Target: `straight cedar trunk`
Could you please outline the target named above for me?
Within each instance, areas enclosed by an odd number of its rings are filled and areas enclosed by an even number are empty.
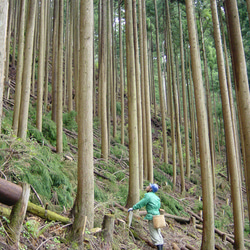
[[[230,69],[228,56],[227,49],[226,39],[224,31],[224,29],[222,21],[220,21],[221,26],[221,33],[222,35],[223,43],[225,58],[226,73],[227,79],[227,84],[229,95],[229,99],[233,124],[234,135],[236,144],[237,159],[239,168],[238,169],[239,173],[241,176],[241,184],[242,186],[243,174],[241,156],[241,149],[239,137],[239,132],[237,123],[236,112],[234,102],[232,86]],[[243,162],[243,167],[246,174],[246,164],[245,159],[246,159],[244,150],[242,150]],[[242,148],[244,148],[244,140],[242,137],[241,139]],[[221,10],[219,13],[220,20],[221,20]],[[243,205],[243,199],[241,199],[242,203],[242,207]],[[240,117],[239,115],[239,119],[240,121]],[[241,135],[242,136],[242,132]]]
[[[58,56],[57,60],[58,60],[57,66],[58,64],[57,81],[57,113],[56,124],[57,130],[56,149],[57,153],[62,153],[63,151],[63,120],[62,116],[63,108],[63,98],[62,100],[63,94],[63,25],[64,21],[63,20],[64,8],[64,4],[63,0],[59,0],[59,17],[58,38]]]
[[[139,31],[139,35],[140,53],[141,51],[140,58],[140,62],[141,82],[141,93],[142,113],[142,125],[143,145],[143,175],[144,179],[148,180],[148,166],[147,161],[148,163],[147,154],[147,137],[146,122],[146,118],[145,99],[145,95],[144,66],[144,62],[143,43],[143,30],[142,7],[142,1],[140,0],[138,2],[138,11]]]
[[[78,95],[79,77],[79,53],[80,55],[79,50],[79,0],[75,0],[72,4],[74,5],[73,10],[73,16],[74,14],[73,21],[73,55],[74,69],[73,74],[74,80],[74,84],[75,96],[74,94],[75,107],[76,113],[78,110]]]
[[[12,57],[12,61],[11,65],[14,69],[15,65],[16,55],[15,56],[16,52],[16,45],[17,39],[16,39],[18,31],[18,26],[17,22],[19,15],[19,5],[20,1],[15,1],[14,13],[13,22],[14,25],[13,30],[13,42]]]
[[[174,115],[173,94],[172,96],[171,92],[172,94],[172,85],[171,83],[172,79],[172,75],[171,73],[172,69],[171,65],[170,60],[167,60],[167,85],[169,100],[169,106],[171,125],[171,136],[172,152],[172,156],[173,174],[173,188],[175,191],[176,183],[176,147],[175,134]],[[171,58],[170,57],[169,35],[167,35],[166,45],[167,57],[167,58]],[[169,31],[170,30],[166,31],[169,32]]]
[[[57,102],[57,85],[56,87],[57,82],[57,78],[58,64],[57,66],[58,60],[57,61],[58,55],[58,29],[59,9],[59,0],[55,0],[54,3],[53,23],[53,46],[52,65],[52,119],[55,123],[56,122],[56,118]]]
[[[3,99],[4,81],[5,77],[4,72],[5,72],[6,54],[6,43],[7,31],[8,19],[7,21],[8,15],[8,7],[9,5],[7,0],[0,2],[0,10],[2,14],[0,16],[0,35],[2,38],[0,41],[0,134],[1,132],[2,115]]]
[[[37,128],[41,133],[42,129],[42,123],[43,103],[43,96],[44,76],[44,72],[45,66],[44,68],[45,56],[45,44],[47,44],[43,41],[46,41],[45,36],[45,1],[47,0],[41,0],[40,13],[40,25],[39,34],[40,32],[39,39],[39,47],[38,66],[38,71],[37,90],[37,100],[36,119],[36,126]]]
[[[186,0],[186,8],[188,28],[189,35],[190,49],[192,68],[192,72],[194,85],[196,109],[198,124],[199,144],[200,154],[202,186],[203,206],[204,221],[203,222],[203,233],[201,250],[210,249],[214,249],[215,244],[214,227],[214,216],[213,187],[212,182],[211,163],[211,159],[209,143],[208,132],[208,127],[207,114],[205,105],[203,84],[202,78],[201,63],[197,36],[197,32],[195,20],[193,0]]]
[[[34,96],[35,94],[36,76],[37,54],[37,50],[38,44],[37,46],[39,34],[38,20],[39,18],[38,12],[39,10],[39,5],[37,5],[36,10],[35,27],[34,33],[33,52],[32,72],[31,90],[31,92]]]
[[[113,138],[116,138],[117,132],[117,111],[116,107],[117,89],[117,67],[116,50],[117,50],[116,45],[116,25],[116,21],[115,23],[115,28],[113,29],[112,30],[112,45],[113,43],[112,52],[112,64],[113,72],[112,76],[113,80],[112,91],[112,105],[113,109],[112,113],[113,119]],[[111,0],[112,8],[112,14],[111,19],[113,24],[114,16],[114,2],[115,1]],[[111,26],[112,28],[112,25]]]
[[[214,32],[214,36],[217,58],[217,62],[218,68],[222,102],[224,123],[226,140],[227,154],[227,158],[229,167],[231,186],[231,192],[233,207],[234,221],[235,249],[244,249],[244,227],[242,218],[243,210],[242,212],[241,189],[239,171],[238,172],[239,167],[236,148],[237,144],[235,140],[233,128],[233,123],[230,106],[226,75],[222,45],[220,34],[220,30],[218,17],[217,10],[217,5],[215,0],[210,0],[211,5],[213,24]]]
[[[123,64],[123,50],[122,33],[122,28],[121,21],[122,23],[121,16],[121,4],[119,4],[119,39],[120,57],[120,87],[121,105],[121,144],[124,145],[124,81]]]
[[[180,3],[178,3],[179,18],[180,34],[180,45],[181,65],[181,69],[182,83],[182,87],[183,107],[184,121],[185,135],[185,139],[186,167],[186,175],[189,180],[190,177],[190,159],[189,136],[189,127],[188,118],[187,107],[186,88],[185,70],[184,57],[183,38],[182,26],[181,15]]]
[[[103,16],[102,10],[103,0],[99,0],[98,9],[98,14],[99,12],[98,19],[98,99],[97,110],[97,114],[99,118],[100,122],[101,120],[101,66],[102,48],[102,14]]]
[[[250,106],[249,85],[246,64],[244,50],[242,40],[237,4],[236,0],[225,1],[228,24],[230,40],[232,61],[234,74],[235,83],[236,97],[242,129],[241,130],[244,146],[245,156],[246,171],[245,176],[247,192],[248,209],[249,221],[250,219],[250,167],[249,169],[250,163],[250,119],[249,115],[250,111]]]
[[[18,126],[19,114],[21,95],[21,86],[23,69],[24,51],[24,38],[25,20],[26,0],[22,0],[21,2],[20,9],[19,27],[18,40],[18,56],[17,61],[16,82],[15,90],[14,103],[14,108],[13,117],[12,128],[15,134],[17,134]]]
[[[102,42],[101,47],[102,45],[101,52],[102,50],[100,69],[100,80],[99,87],[101,84],[101,91],[99,91],[99,92],[101,96],[101,153],[102,157],[106,162],[108,159],[108,135],[107,114],[107,0],[102,0],[102,21],[101,36]]]
[[[70,13],[69,30],[69,34],[68,53],[68,57],[67,82],[67,100],[68,100],[67,104],[68,112],[74,111],[73,110],[73,101],[72,94],[73,89],[72,80],[72,50],[73,42],[72,44],[73,38],[73,4],[71,4],[70,7]]]
[[[149,86],[148,67],[148,58],[147,37],[146,16],[146,10],[145,1],[143,0],[139,0],[141,1],[142,13],[142,21],[143,47],[141,50],[143,54],[144,63],[143,61],[144,71],[143,70],[144,75],[144,88],[145,108],[146,128],[146,141],[144,142],[147,146],[147,151],[144,152],[147,156],[147,166],[148,178],[147,178],[149,182],[153,183],[153,165],[152,144],[152,138],[151,121],[150,100]]]
[[[161,63],[160,64],[161,58],[160,52],[159,37],[158,17],[157,5],[156,0],[154,0],[155,11],[156,29],[156,38],[157,56],[158,76],[159,93],[160,97],[160,103],[161,115],[162,125],[163,147],[164,163],[167,164],[168,164],[168,153],[167,140],[167,136],[166,131],[167,133],[166,124],[166,112],[164,100],[164,94],[162,78]]]
[[[49,1],[47,4],[47,10],[46,8],[47,14],[47,19],[46,30],[50,31],[50,32],[47,32],[46,37],[46,45],[45,62],[45,78],[44,95],[44,111],[47,111],[48,109],[48,89],[49,67],[49,60],[50,50],[51,42],[50,44],[51,34],[51,27],[52,21],[51,9],[51,4]]]
[[[108,143],[108,156],[110,153],[110,148],[111,134],[110,136],[111,128],[110,130],[111,124],[111,97],[112,73],[112,37],[111,18],[111,8],[110,4],[111,0],[107,0],[107,7],[108,5],[107,12],[107,56],[107,65],[109,65],[107,68],[107,100],[106,98],[107,104],[107,123]]]
[[[173,101],[175,113],[176,126],[177,136],[177,144],[179,159],[180,170],[181,180],[181,193],[184,193],[185,189],[184,169],[183,166],[183,158],[181,140],[180,128],[179,115],[179,103],[177,93],[177,86],[175,74],[174,65],[174,56],[172,38],[172,32],[170,20],[170,16],[168,0],[166,2],[167,10],[167,14],[168,18],[167,22],[168,22],[169,35],[170,57],[172,72],[172,83],[173,97]]]
[[[137,118],[137,112],[136,89],[135,62],[134,51],[133,17],[132,6],[132,0],[125,0],[125,9],[126,31],[126,47],[127,69],[128,95],[128,121],[129,143],[129,191],[127,201],[127,206],[131,207],[139,201],[139,177],[138,154],[138,141]]]
[[[216,185],[215,168],[216,164],[215,160],[215,156],[214,137],[213,122],[212,113],[211,108],[212,110],[212,105],[210,95],[209,81],[208,70],[207,59],[206,52],[204,35],[203,30],[203,25],[201,15],[200,18],[200,27],[202,43],[202,47],[204,67],[205,82],[206,92],[207,111],[208,117],[209,134],[209,138],[211,157],[212,172],[213,178],[213,186],[214,200],[216,197]]]
[[[20,9],[19,25],[18,40],[18,48],[17,63],[16,80],[15,95],[14,110],[13,115],[12,128],[15,134],[17,134],[18,124],[19,113],[21,97],[22,80],[23,70],[23,65],[24,53],[23,55],[24,49],[24,36],[25,18],[26,0],[22,0],[21,2]]]
[[[36,11],[36,7],[37,1],[30,1],[29,4],[28,10],[29,12],[27,22],[26,33],[25,44],[24,53],[25,55],[23,68],[22,83],[21,97],[20,108],[19,120],[18,131],[17,136],[21,138],[26,139],[27,132],[28,116],[29,107],[31,79],[32,63],[33,44],[34,38],[35,19]]]
[[[78,242],[81,250],[83,241],[85,217],[87,220],[87,224],[88,228],[92,228],[94,224],[94,174],[93,167],[94,169],[93,158],[93,105],[92,101],[93,95],[93,60],[90,58],[93,58],[93,18],[94,12],[93,5],[93,1],[89,0],[81,1],[80,10],[80,55],[79,59],[81,69],[79,73],[79,94],[78,123],[78,181],[77,194],[75,204],[75,211],[74,222],[70,234],[70,238]]]
[[[197,166],[197,155],[196,138],[196,127],[195,110],[194,97],[193,92],[194,86],[192,78],[191,61],[189,61],[189,73],[190,83],[188,88],[189,92],[190,111],[191,121],[191,125],[192,143],[192,151],[194,159],[194,165]]]
[[[141,96],[141,88],[140,75],[139,54],[138,38],[137,23],[136,0],[132,0],[133,4],[133,22],[134,38],[135,58],[135,64],[136,84],[136,93],[137,107],[138,137],[138,151],[139,157],[138,155],[139,165],[139,185],[140,189],[143,189],[143,146],[142,125],[142,117]]]
[[[9,81],[9,64],[10,46],[11,36],[13,15],[13,11],[14,7],[13,8],[14,3],[13,1],[9,1],[8,16],[7,22],[8,20],[7,29],[6,46],[6,63],[4,77],[5,75],[4,83],[8,83]],[[5,93],[7,99],[8,98],[6,94]],[[8,89],[10,88],[8,87],[7,87]]]

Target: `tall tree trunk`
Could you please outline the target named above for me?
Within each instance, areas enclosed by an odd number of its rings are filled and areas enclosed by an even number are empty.
[[[238,167],[238,160],[236,147],[237,145],[234,139],[234,135],[232,117],[230,107],[229,96],[228,92],[225,68],[220,31],[217,9],[216,0],[211,0],[211,6],[213,23],[214,33],[214,37],[216,49],[219,77],[223,110],[223,114],[225,130],[226,140],[227,154],[227,158],[229,167],[231,184],[231,193],[233,205],[234,221],[235,249],[244,249],[244,229],[242,217],[242,212],[243,214],[241,203],[242,205],[241,196],[241,186],[239,180]]]
[[[249,219],[250,221],[250,167],[249,169],[250,161],[250,154],[247,152],[250,152],[250,119],[249,115],[250,111],[250,106],[249,85],[246,64],[244,50],[243,46],[238,13],[237,4],[236,0],[226,0],[225,3],[227,15],[229,31],[230,39],[231,50],[235,81],[236,99],[238,104],[241,121],[242,131],[244,142],[244,147],[246,159],[246,171],[245,175],[247,191],[248,211]]]
[[[116,102],[117,82],[116,84],[117,78],[116,79],[117,73],[117,69],[116,56],[116,21],[115,23],[115,28],[113,29],[112,30],[112,45],[113,43],[112,50],[112,64],[113,72],[112,76],[113,80],[112,89],[112,105],[113,109],[112,113],[113,119],[113,138],[116,138],[117,128]],[[112,7],[112,13],[111,18],[113,24],[114,16],[114,4],[113,0],[111,1]],[[113,25],[112,26],[113,28]]]
[[[84,224],[86,219],[88,228],[92,228],[94,224],[94,176],[93,171],[94,167],[93,160],[93,106],[92,102],[93,94],[93,60],[90,59],[93,58],[93,18],[94,12],[93,5],[93,1],[89,0],[81,1],[80,12],[80,55],[79,59],[80,64],[79,87],[78,129],[78,179],[77,194],[75,204],[75,214],[74,221],[70,235],[70,237],[78,242],[80,249],[83,249]]]
[[[75,96],[74,94],[75,100],[75,110],[78,111],[78,95],[79,77],[79,53],[80,55],[79,50],[79,0],[75,0],[72,4],[74,4],[74,8],[73,13],[74,13],[73,24],[73,48],[74,52],[73,56],[74,66],[74,70],[73,74],[74,80],[74,88]]]
[[[148,166],[147,149],[147,138],[146,119],[146,115],[145,96],[145,84],[144,77],[145,79],[144,70],[144,55],[145,57],[143,50],[143,39],[144,41],[143,32],[143,20],[142,15],[143,17],[142,10],[142,1],[138,0],[138,10],[139,30],[139,36],[140,52],[141,52],[140,57],[140,61],[141,81],[141,92],[142,112],[142,124],[143,144],[143,165],[144,163],[143,173],[144,179],[148,180]]]
[[[110,136],[111,128],[110,130],[111,124],[111,110],[112,106],[111,99],[111,95],[112,89],[111,91],[112,81],[112,36],[112,30],[111,25],[112,27],[111,20],[111,0],[107,0],[107,7],[108,5],[107,12],[107,42],[107,65],[109,65],[107,68],[107,99],[106,97],[107,105],[107,122],[108,142],[108,155],[110,152],[110,148],[111,134]]]
[[[58,53],[58,27],[59,11],[58,13],[59,7],[59,0],[54,0],[54,4],[53,23],[53,46],[52,65],[52,119],[55,123],[56,122],[56,118],[57,102],[57,85],[56,87],[57,81],[57,75],[58,67],[57,63]]]
[[[13,21],[14,21],[14,25],[13,34],[14,32],[13,40],[13,44],[12,61],[12,67],[15,67],[16,53],[16,40],[17,40],[16,38],[19,31],[18,26],[17,19],[18,21],[19,13],[19,5],[20,1],[16,1],[15,4],[15,9]]]
[[[0,39],[0,84],[0,134],[1,132],[2,117],[3,97],[4,83],[5,77],[4,72],[5,74],[6,60],[6,43],[7,33],[8,19],[7,21],[8,15],[8,6],[9,8],[8,0],[6,0],[0,2],[0,12],[2,13],[0,16],[0,37],[3,39]]]
[[[58,64],[57,87],[57,116],[56,120],[57,134],[56,149],[57,153],[62,153],[63,151],[63,121],[62,117],[63,109],[63,98],[62,100],[63,94],[63,31],[64,17],[63,19],[64,11],[64,2],[63,0],[59,0],[59,17],[58,38],[58,61],[57,66]]]
[[[12,128],[15,134],[17,134],[18,126],[19,114],[21,95],[21,87],[23,70],[24,50],[24,40],[25,20],[26,0],[22,0],[21,2],[20,9],[19,29],[18,38],[18,54],[17,63],[16,80],[15,93],[13,119]]]
[[[214,200],[216,197],[216,188],[215,165],[216,167],[215,156],[214,142],[213,123],[212,112],[211,110],[212,106],[210,96],[209,80],[208,71],[207,60],[205,44],[203,29],[203,25],[201,17],[200,18],[200,27],[202,43],[202,47],[204,66],[205,84],[206,90],[206,94],[207,110],[208,118],[209,134],[209,138],[211,157],[212,174],[213,178],[213,186]]]
[[[67,95],[68,103],[67,101],[68,110],[70,113],[73,109],[73,105],[72,92],[73,89],[72,84],[72,50],[73,42],[72,44],[73,36],[73,4],[71,4],[70,7],[69,11],[70,11],[69,31],[69,42],[68,47],[69,45],[68,52],[68,60],[69,64],[68,69],[66,69],[68,72],[67,77]]]
[[[13,6],[14,2],[13,1],[9,1],[8,16],[7,36],[6,41],[6,59],[5,74],[5,78],[4,83],[8,83],[9,81],[9,63],[10,47],[11,37],[12,23],[13,17],[12,19],[13,13]],[[7,99],[7,96],[6,97]]]
[[[101,66],[100,64],[101,70],[100,81],[101,87],[101,92],[99,92],[101,95],[101,150],[102,158],[107,161],[108,159],[108,136],[107,115],[107,0],[103,0],[102,3],[103,4],[102,9],[102,30],[101,28],[102,34],[102,45]]]
[[[168,93],[169,99],[169,108],[170,112],[171,128],[171,137],[172,151],[172,155],[173,175],[173,190],[175,190],[176,186],[176,167],[177,169],[176,160],[176,145],[175,134],[174,115],[174,107],[173,102],[172,87],[172,83],[171,85],[173,74],[171,74],[172,68],[170,57],[171,57],[170,54],[171,53],[170,48],[170,37],[171,36],[167,35],[168,40],[166,40],[167,61],[167,81],[168,89],[167,87],[169,94]],[[169,29],[168,32],[169,34]]]
[[[133,22],[134,38],[135,58],[135,64],[136,84],[136,93],[137,107],[138,137],[138,146],[139,174],[139,185],[140,189],[143,189],[143,147],[142,126],[142,117],[141,96],[141,89],[140,74],[139,53],[138,42],[137,19],[136,4],[136,0],[133,0]]]
[[[191,62],[189,62],[189,67],[190,83],[188,88],[189,90],[190,113],[191,119],[191,125],[192,143],[192,151],[194,159],[194,165],[197,166],[197,155],[196,138],[196,125],[195,112],[193,90],[194,89],[193,84],[194,86],[192,79],[193,79],[192,77]]]
[[[203,204],[204,219],[203,224],[203,231],[202,244],[201,249],[214,249],[215,242],[214,239],[214,209],[212,181],[211,164],[211,159],[209,143],[208,132],[208,125],[206,107],[205,108],[204,91],[203,86],[200,55],[198,46],[197,33],[194,12],[193,0],[186,0],[186,9],[188,26],[191,58],[193,79],[194,84],[196,108],[198,124],[199,144],[200,153],[202,186]]]
[[[36,74],[37,56],[37,52],[39,33],[38,20],[39,16],[38,13],[39,9],[39,5],[37,5],[36,10],[35,27],[34,34],[33,51],[32,74],[31,88],[31,92],[34,96],[35,94],[36,78]],[[27,27],[27,24],[26,25]]]
[[[158,17],[157,5],[156,0],[154,0],[155,10],[156,30],[156,38],[157,56],[158,76],[159,93],[160,97],[160,106],[161,112],[162,128],[163,138],[164,163],[167,164],[168,164],[168,152],[167,141],[167,137],[166,130],[167,132],[166,125],[166,113],[164,101],[164,95],[162,79],[161,62],[160,64],[161,58],[160,53],[159,36]]]
[[[36,7],[37,1],[31,1],[30,0],[28,9],[29,11],[27,22],[24,53],[25,55],[23,68],[22,83],[21,98],[20,109],[19,120],[18,131],[17,136],[21,138],[26,139],[27,132],[28,116],[29,107],[30,93],[31,76],[32,62],[33,45],[34,37],[35,19],[36,11]]]
[[[122,24],[121,15],[121,6],[119,3],[119,39],[120,57],[120,87],[121,105],[121,144],[124,145],[124,81],[123,64],[123,50],[122,33],[122,27],[121,22]]]
[[[125,9],[126,31],[126,47],[127,69],[128,95],[128,119],[129,141],[129,191],[127,201],[127,206],[130,207],[139,201],[139,178],[138,155],[138,141],[137,118],[137,112],[136,89],[135,62],[134,51],[133,17],[132,6],[132,0],[125,0]]]
[[[185,181],[184,177],[183,160],[182,152],[181,137],[180,132],[179,113],[179,103],[177,95],[177,88],[174,66],[174,57],[172,39],[172,33],[170,19],[170,14],[168,0],[166,1],[167,13],[167,26],[169,30],[169,36],[170,56],[169,60],[171,61],[172,75],[172,84],[173,96],[173,100],[175,112],[176,127],[177,135],[177,143],[179,159],[180,170],[181,180],[181,193],[184,193],[185,189]]]
[[[49,62],[50,50],[51,42],[50,44],[51,36],[51,25],[52,21],[51,14],[51,4],[49,1],[47,4],[47,26],[46,30],[48,30],[46,37],[46,45],[45,62],[45,78],[44,95],[44,109],[45,113],[47,111],[48,99],[48,87],[49,69]]]
[[[44,76],[44,72],[45,52],[45,45],[44,41],[46,40],[45,37],[45,1],[47,0],[41,0],[40,13],[40,29],[39,44],[38,71],[37,90],[37,99],[36,126],[37,128],[41,133],[42,129],[42,122],[43,104],[43,96]]]
[[[178,3],[179,16],[180,36],[180,45],[181,63],[181,67],[182,83],[182,87],[183,107],[184,120],[185,136],[185,143],[186,163],[186,175],[189,180],[190,177],[190,159],[189,136],[189,128],[188,117],[187,108],[186,91],[186,87],[185,70],[184,55],[183,40],[182,23],[181,18],[181,14],[180,3]]]
[[[150,102],[149,84],[148,73],[148,60],[147,41],[147,37],[146,16],[146,9],[145,2],[144,0],[140,0],[142,4],[141,3],[142,9],[142,19],[143,39],[143,47],[142,49],[144,61],[144,83],[145,89],[144,87],[145,93],[145,98],[146,128],[147,134],[146,132],[147,139],[146,141],[147,149],[146,153],[147,157],[147,161],[148,181],[152,183],[153,183],[153,165],[152,144],[152,138],[151,123]]]

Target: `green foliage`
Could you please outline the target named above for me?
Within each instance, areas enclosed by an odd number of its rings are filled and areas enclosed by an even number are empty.
[[[110,148],[110,153],[115,156],[115,157],[119,159],[122,158],[127,158],[128,156],[128,152],[127,148],[123,145],[119,144],[115,144],[114,146]]]
[[[122,205],[123,206],[125,206],[127,201],[128,191],[128,185],[117,185],[118,190],[114,195],[114,196],[118,203]]]
[[[40,228],[40,223],[38,221],[34,220],[28,220],[25,224],[24,226],[28,234],[27,233],[27,237],[29,233],[32,237],[37,239],[38,238],[51,226],[55,224],[54,223],[53,221],[47,224],[43,227],[40,230],[39,226]]]
[[[116,103],[116,112],[118,116],[121,116],[121,104],[118,100]]]
[[[249,220],[245,220],[244,227],[244,233],[246,237],[249,237],[250,233],[250,227]]]
[[[44,137],[49,141],[52,146],[56,146],[57,132],[56,123],[51,120],[47,118],[44,118],[42,124],[42,132]],[[64,150],[67,150],[68,148],[67,138],[64,132],[63,134],[63,146]]]
[[[180,204],[180,203],[173,198],[165,194],[161,192],[163,191],[159,190],[159,194],[158,194],[161,198],[161,202],[163,207],[166,212],[175,215],[180,216],[185,214],[184,209]]]
[[[95,201],[100,202],[106,202],[108,198],[107,193],[103,190],[99,188],[96,184],[95,182],[94,191],[94,197]]]
[[[154,179],[155,179],[157,183],[164,183],[168,182],[168,178],[163,174],[161,173],[163,172],[161,172],[156,169],[154,171]]]
[[[5,139],[6,143],[1,143],[1,147],[5,148],[9,148],[11,146],[12,150],[16,152],[9,160],[7,169],[0,169],[7,174],[12,176],[13,180],[19,180],[31,184],[36,191],[44,202],[52,203],[52,193],[57,195],[59,202],[60,206],[70,207],[73,203],[73,192],[70,180],[67,173],[63,169],[63,163],[62,163],[59,155],[53,154],[49,148],[45,147],[39,146],[36,141],[31,141],[23,142],[23,140],[13,137],[12,141]],[[32,202],[38,202],[32,191],[30,198]],[[0,165],[4,166],[5,157],[0,157]]]
[[[48,142],[43,135],[43,133],[39,131],[36,127],[33,127],[29,122],[28,126],[27,137],[31,138],[30,139],[34,138],[37,142],[44,144],[45,142],[45,144],[48,143]]]
[[[163,164],[158,167],[163,171],[163,172],[172,176],[173,176],[173,166],[170,164],[163,163]]]
[[[203,210],[203,202],[198,200],[196,200],[195,203],[194,210],[196,213],[200,211],[201,210]]]
[[[71,131],[73,131],[77,132],[78,130],[78,128],[76,120],[76,113],[77,115],[76,111],[72,111],[68,113],[64,113],[63,116],[63,123],[64,127]]]

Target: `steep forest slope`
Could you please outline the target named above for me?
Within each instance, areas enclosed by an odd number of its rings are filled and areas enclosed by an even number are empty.
[[[9,100],[4,99],[4,118],[2,124],[2,130],[0,146],[0,153],[1,177],[15,183],[26,182],[32,186],[30,201],[41,206],[45,205],[49,209],[70,218],[70,211],[74,203],[77,181],[77,126],[75,120],[75,112],[65,113],[63,118],[64,126],[64,153],[59,155],[54,152],[56,132],[56,126],[49,118],[49,112],[43,120],[43,133],[39,132],[35,127],[35,112],[34,97],[31,97],[28,132],[29,137],[27,141],[21,140],[14,136],[11,129],[13,110],[13,88]],[[105,214],[113,214],[115,219],[112,249],[149,249],[153,247],[150,239],[147,222],[143,220],[143,212],[135,213],[133,219],[131,227],[127,227],[127,209],[125,208],[128,191],[128,159],[129,155],[127,145],[123,146],[119,142],[119,138],[112,139],[110,145],[110,155],[108,164],[102,161],[100,151],[100,126],[97,118],[94,123],[95,203],[95,223],[94,230],[85,229],[85,249],[107,249],[101,230]],[[154,181],[160,185],[159,196],[166,214],[167,227],[162,229],[164,240],[164,249],[200,249],[202,233],[202,197],[200,171],[200,166],[191,166],[191,180],[186,180],[185,189],[185,194],[181,195],[179,170],[177,170],[177,186],[174,192],[172,188],[173,172],[171,161],[168,165],[161,164],[162,153],[161,142],[161,122],[157,116],[152,121],[154,165]],[[23,225],[20,241],[20,249],[77,249],[77,247],[66,240],[67,230],[71,224],[64,225],[58,222],[50,222],[28,212]],[[230,199],[230,189],[226,171],[224,159],[225,149],[222,149],[222,157],[217,159],[216,178],[215,216],[216,244],[216,249],[233,249],[233,222],[232,207]],[[8,244],[8,234],[5,229],[9,222],[8,216],[1,214],[0,239],[2,249],[12,249]],[[248,223],[245,220],[245,244],[246,248],[250,247]],[[246,197],[243,189],[245,211],[247,211]],[[15,83],[13,79],[11,83],[14,89]],[[141,191],[141,198],[145,192]],[[168,125],[169,134],[171,132]]]

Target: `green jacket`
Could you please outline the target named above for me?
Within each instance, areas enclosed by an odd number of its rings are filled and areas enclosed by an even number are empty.
[[[144,198],[139,201],[138,203],[133,206],[133,210],[139,209],[145,206],[146,206],[147,214],[147,215],[143,218],[147,220],[151,220],[153,219],[153,215],[158,215],[160,214],[159,210],[161,205],[160,199],[156,194],[152,192],[147,192],[149,193],[145,193]]]

